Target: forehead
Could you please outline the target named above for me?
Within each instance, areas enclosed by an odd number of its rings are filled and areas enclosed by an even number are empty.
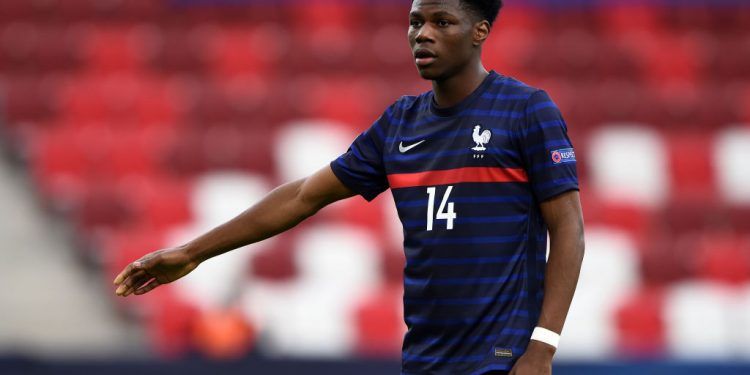
[[[460,0],[415,0],[412,2],[411,13],[431,13],[443,11],[444,12],[448,12],[457,15],[463,14],[463,10],[460,5]]]

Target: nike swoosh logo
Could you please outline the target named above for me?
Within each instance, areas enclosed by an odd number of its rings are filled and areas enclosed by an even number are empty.
[[[410,145],[408,146],[404,146],[402,142],[399,143],[399,151],[402,153],[404,153],[418,146],[427,140],[422,140],[418,142]]]

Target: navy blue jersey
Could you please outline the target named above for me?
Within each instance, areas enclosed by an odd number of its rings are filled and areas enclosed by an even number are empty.
[[[456,106],[443,109],[435,106],[432,92],[402,98],[388,108],[376,122],[356,139],[347,152],[331,163],[335,175],[347,186],[369,201],[390,187],[404,230],[405,271],[404,278],[404,314],[408,329],[403,342],[402,374],[479,374],[491,370],[509,370],[525,349],[539,316],[543,294],[547,229],[540,213],[539,203],[564,192],[578,188],[575,155],[559,110],[544,91],[530,87],[514,79],[492,72],[473,93]]]

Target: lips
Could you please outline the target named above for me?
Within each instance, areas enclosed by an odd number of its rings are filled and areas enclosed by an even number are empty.
[[[429,65],[435,61],[437,57],[435,53],[427,49],[418,49],[414,52],[415,62],[417,66],[425,66]]]

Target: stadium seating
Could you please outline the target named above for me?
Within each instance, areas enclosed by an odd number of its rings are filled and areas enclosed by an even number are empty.
[[[0,136],[25,163],[42,204],[71,222],[82,245],[82,254],[104,270],[107,281],[128,262],[156,248],[177,245],[240,212],[277,184],[307,176],[333,159],[396,98],[430,88],[415,75],[405,37],[405,7],[395,2],[309,2],[216,5],[198,1],[42,1],[0,0]],[[750,12],[719,8],[710,17],[700,8],[675,8],[621,2],[580,12],[507,6],[484,49],[486,66],[546,89],[563,111],[578,155],[589,246],[580,285],[563,338],[561,357],[587,359],[615,356],[654,357],[668,352],[682,358],[749,356],[750,258],[750,85]],[[331,206],[304,225],[278,238],[209,262],[188,279],[153,296],[112,303],[147,326],[153,347],[165,357],[201,354],[214,358],[236,357],[254,351],[289,356],[396,356],[404,326],[400,321],[401,231],[388,192],[368,205],[360,197]]]
[[[729,319],[733,291],[713,283],[696,281],[677,284],[667,293],[664,309],[664,314],[666,325],[666,336],[671,354],[679,358],[687,359],[694,358],[697,352],[704,358],[728,358],[732,355],[731,340],[732,325]]]
[[[560,346],[559,352],[562,357],[576,359],[607,358],[617,353],[617,339],[616,310],[626,298],[637,290],[640,281],[638,255],[636,246],[626,232],[606,227],[589,226],[586,233],[587,255],[581,271],[579,286],[576,293],[576,302],[571,308],[566,325],[564,338],[565,344]]]

